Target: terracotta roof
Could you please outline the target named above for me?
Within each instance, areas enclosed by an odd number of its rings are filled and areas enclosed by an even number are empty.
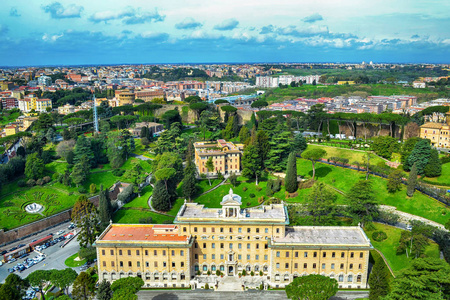
[[[427,123],[426,123],[420,126],[422,128],[427,128],[440,129],[444,125],[446,124],[439,123],[429,122]]]
[[[181,242],[189,240],[189,236],[182,236],[178,235],[178,225],[154,225],[150,224],[146,225],[140,224],[113,224],[100,240],[103,241],[158,241]]]

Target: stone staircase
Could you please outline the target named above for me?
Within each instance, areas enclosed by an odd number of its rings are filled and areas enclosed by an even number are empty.
[[[218,284],[217,292],[218,291],[242,291],[242,282],[238,277],[232,276],[226,276],[222,278],[221,278]]]

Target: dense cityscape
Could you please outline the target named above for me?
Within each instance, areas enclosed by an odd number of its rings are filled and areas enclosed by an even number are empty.
[[[310,3],[233,3],[171,3],[128,5],[101,2],[7,2],[0,16],[0,223],[0,300],[31,299],[87,300],[170,299],[234,299],[257,296],[261,299],[368,299],[373,300],[450,299],[450,72],[447,21],[448,4],[440,1],[426,7],[414,0],[406,7],[398,3],[359,3],[357,13],[351,1]],[[366,27],[375,20],[381,26]]]

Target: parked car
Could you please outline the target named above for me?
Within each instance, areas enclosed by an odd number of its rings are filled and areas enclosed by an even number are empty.
[[[59,235],[63,234],[65,231],[66,230],[61,230],[59,231],[55,234]]]
[[[6,250],[4,250],[0,252],[0,255],[3,255],[7,253],[9,251]]]
[[[8,268],[8,272],[11,273],[13,273],[15,270],[12,268]]]
[[[16,247],[20,248],[26,246],[26,244],[21,244]]]

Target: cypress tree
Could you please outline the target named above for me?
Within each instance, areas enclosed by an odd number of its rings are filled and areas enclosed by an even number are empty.
[[[190,201],[191,201],[191,199],[195,194],[197,189],[196,182],[197,184],[196,175],[196,169],[195,165],[190,162],[186,167],[184,171],[183,186],[183,193],[184,197]]]
[[[163,180],[158,180],[155,185],[152,198],[152,205],[154,209],[161,211],[166,211],[170,210],[170,196],[167,190],[166,189],[165,184]]]
[[[267,181],[266,190],[266,196],[270,197],[273,196],[273,181],[274,180],[270,179]]]
[[[103,225],[107,225],[110,221],[112,218],[112,208],[109,196],[109,193],[107,189],[103,190],[103,185],[100,185],[99,202],[99,214],[100,220]]]
[[[442,169],[441,161],[439,159],[439,155],[437,150],[433,149],[432,148],[430,158],[424,170],[424,173],[426,177],[437,177],[441,175]]]
[[[289,155],[287,165],[285,181],[285,186],[286,190],[290,193],[294,193],[298,188],[297,177],[296,158],[295,153],[291,152]]]
[[[145,137],[148,138],[148,129],[145,125],[144,128],[143,126],[140,133],[140,137],[143,138]]]
[[[385,264],[381,257],[380,257],[376,263],[375,263],[373,268],[370,274],[368,283],[369,283],[370,287],[369,300],[377,300],[384,296],[388,295],[389,289],[389,283],[388,272]]]
[[[113,294],[110,283],[104,279],[99,285],[97,292],[97,299],[100,300],[108,300],[112,299]]]
[[[407,196],[412,197],[414,193],[417,180],[417,168],[416,163],[414,163],[409,174],[409,177],[407,183]]]

